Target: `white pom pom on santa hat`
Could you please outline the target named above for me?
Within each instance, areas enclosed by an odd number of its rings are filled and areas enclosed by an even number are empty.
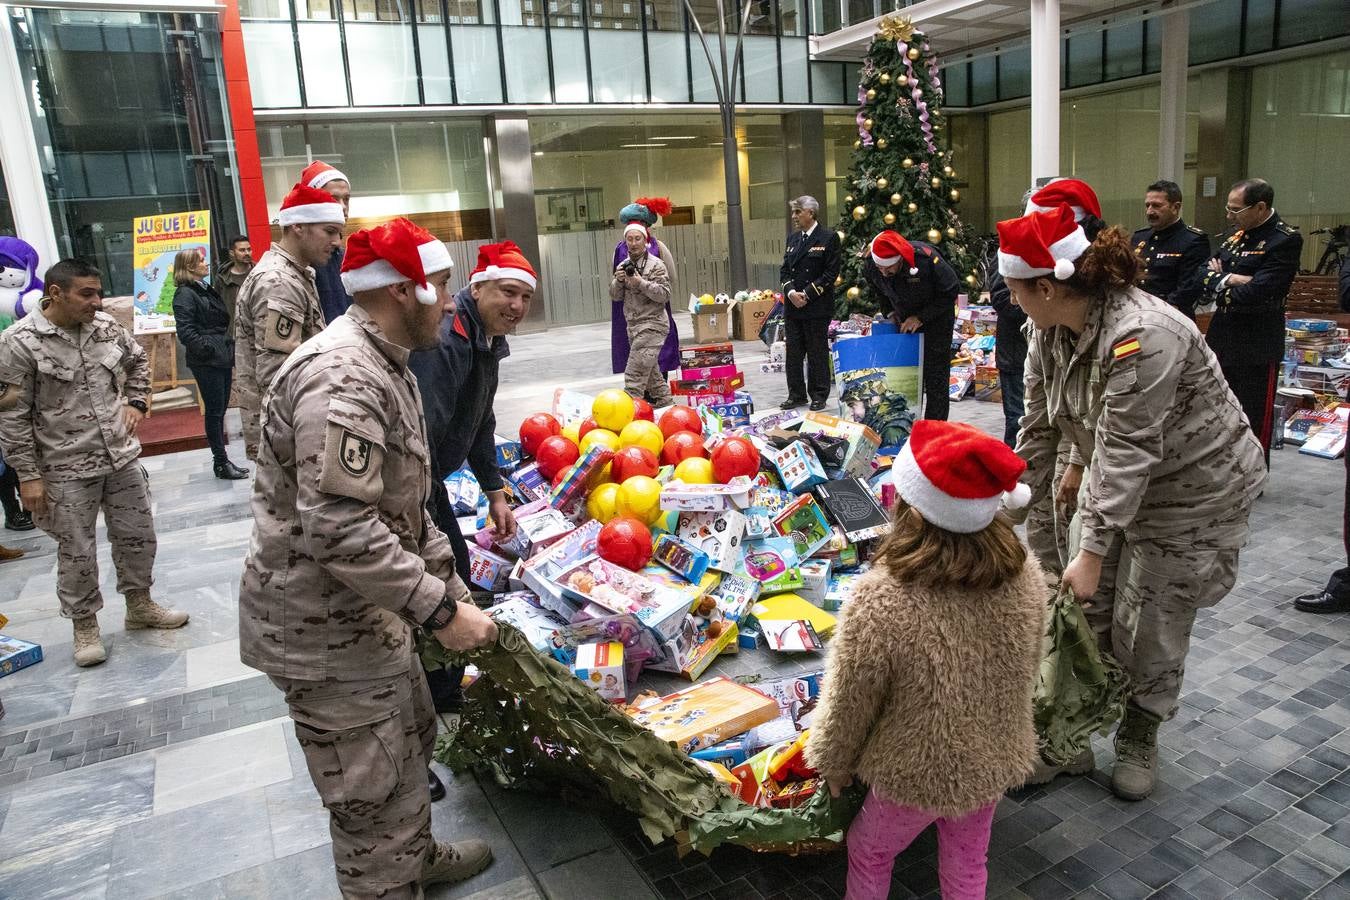
[[[1075,266],[1073,260],[1063,259],[1057,259],[1054,265],[1053,272],[1057,280],[1067,280],[1075,273]]]
[[[969,425],[932,420],[918,420],[914,424],[909,440],[897,456],[892,469],[892,477],[901,498],[918,510],[925,520],[943,529],[957,533],[976,533],[989,526],[1006,497],[1010,507],[1020,499],[1023,506],[1029,500],[1030,490],[1018,481],[1027,466],[1006,444]]]

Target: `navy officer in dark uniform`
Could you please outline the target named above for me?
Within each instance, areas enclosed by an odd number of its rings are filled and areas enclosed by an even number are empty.
[[[834,288],[841,266],[841,244],[837,233],[818,224],[819,205],[815,197],[803,196],[790,202],[791,219],[797,230],[788,239],[780,275],[784,304],[788,398],[782,405],[783,410],[795,408],[809,401],[811,410],[823,410],[831,388],[829,357],[828,330],[834,311]],[[802,378],[804,360],[806,364],[806,377]]]
[[[959,277],[932,245],[922,242],[910,242],[894,230],[884,230],[871,242],[869,258],[864,261],[863,279],[890,310],[890,316],[903,333],[922,332],[924,340],[923,357],[924,419],[947,420],[949,411],[949,381],[956,298],[960,290]]]
[[[1273,208],[1274,194],[1271,184],[1261,179],[1248,179],[1235,183],[1227,196],[1226,213],[1234,226],[1202,273],[1202,304],[1215,304],[1215,311],[1206,338],[1265,453],[1268,466],[1273,420],[1273,403],[1280,361],[1284,352],[1286,295],[1297,272],[1303,241],[1296,228],[1285,223]]]
[[[1138,230],[1132,235],[1132,243],[1143,262],[1143,289],[1194,320],[1195,306],[1200,296],[1200,280],[1210,253],[1208,237],[1204,231],[1188,224],[1181,218],[1183,197],[1180,187],[1174,182],[1160,179],[1147,187],[1144,212],[1149,226]]]

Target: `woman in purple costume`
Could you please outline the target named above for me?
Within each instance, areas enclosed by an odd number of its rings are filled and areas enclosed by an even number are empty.
[[[654,198],[640,197],[620,211],[618,218],[621,227],[636,221],[650,228],[656,223],[658,216],[668,214],[672,208],[668,198]],[[622,301],[614,301],[612,305],[612,364],[614,373],[619,374],[626,370],[629,352],[627,324]],[[679,367],[679,339],[673,314],[668,303],[666,308],[671,328],[659,356],[660,368],[663,374]],[[650,255],[662,260],[674,279],[674,257],[663,242],[651,236],[647,248]],[[621,238],[615,249],[610,271],[616,269],[629,254],[625,243]]]

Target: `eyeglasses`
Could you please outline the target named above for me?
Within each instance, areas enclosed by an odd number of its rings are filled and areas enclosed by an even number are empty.
[[[1240,208],[1235,208],[1226,205],[1225,208],[1226,212],[1230,215],[1236,215],[1254,206],[1256,204],[1249,204]]]

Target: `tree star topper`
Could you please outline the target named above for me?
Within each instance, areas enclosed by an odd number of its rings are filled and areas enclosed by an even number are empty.
[[[883,38],[908,43],[912,38],[916,30],[910,17],[886,16],[882,21],[879,28],[879,32]]]

